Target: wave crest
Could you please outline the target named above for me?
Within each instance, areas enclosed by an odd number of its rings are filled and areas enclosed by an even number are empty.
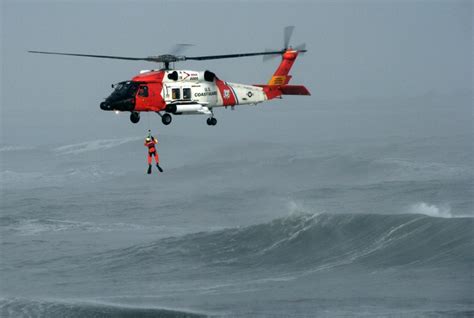
[[[304,214],[291,216],[274,220],[268,223],[239,228],[234,228],[212,232],[204,232],[163,239],[144,245],[138,245],[104,254],[98,257],[108,265],[130,268],[148,266],[156,267],[159,262],[178,264],[185,270],[186,264],[198,264],[207,269],[214,266],[232,269],[232,272],[254,270],[258,268],[273,270],[281,270],[286,273],[294,271],[325,270],[344,265],[357,264],[373,268],[403,266],[444,266],[448,264],[464,265],[473,263],[471,252],[474,247],[474,236],[472,232],[473,218],[442,219],[419,215],[375,215],[371,214],[359,215]]]
[[[165,318],[170,317],[205,317],[206,315],[179,310],[165,309],[149,307],[136,307],[96,302],[76,301],[37,300],[13,298],[0,299],[0,313],[2,317],[48,317],[53,318],[57,317],[64,318],[87,317],[161,317]]]
[[[451,214],[451,209],[447,206],[438,206],[433,204],[433,205],[423,202],[419,202],[417,203],[412,205],[409,209],[409,213],[416,214],[421,214],[426,215],[431,217],[450,218],[454,217],[452,213]]]

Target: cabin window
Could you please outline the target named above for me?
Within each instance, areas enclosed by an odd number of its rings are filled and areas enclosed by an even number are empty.
[[[147,97],[149,96],[148,91],[148,87],[146,86],[140,86],[138,93],[138,96],[143,97]]]
[[[178,88],[173,88],[172,91],[172,99],[180,99],[180,89]]]
[[[183,99],[186,100],[191,100],[191,88],[183,88]]]

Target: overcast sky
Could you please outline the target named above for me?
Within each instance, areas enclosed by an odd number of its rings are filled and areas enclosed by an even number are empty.
[[[99,103],[111,92],[110,83],[129,79],[141,69],[154,68],[152,63],[27,54],[26,50],[42,50],[141,57],[166,53],[176,43],[195,43],[185,54],[198,55],[261,51],[267,48],[281,49],[283,42],[282,29],[287,25],[296,25],[291,44],[306,42],[309,52],[298,59],[292,71],[292,84],[304,84],[312,93],[312,97],[292,97],[275,103],[278,107],[317,106],[324,101],[357,100],[366,98],[399,99],[421,96],[472,94],[472,60],[473,10],[471,1],[346,1],[98,1],[2,1],[2,51],[1,120],[3,144],[17,143],[26,136],[37,135],[41,143],[62,141],[58,136],[71,136],[74,140],[139,134],[144,130],[144,126],[138,129],[130,124],[127,116],[119,117],[99,110]],[[250,58],[178,64],[179,68],[200,70],[209,69],[228,82],[266,83],[277,65],[278,60],[263,63],[261,58]],[[204,118],[184,120],[167,128],[169,133],[193,133],[197,126],[204,128]],[[457,111],[454,104],[452,112],[465,112],[459,117],[468,117],[472,126],[472,111],[466,114],[466,104]],[[255,112],[256,116],[261,116],[261,127],[266,128],[264,112]],[[157,128],[163,129],[159,118],[151,117]],[[233,120],[227,113],[221,117]],[[246,117],[252,112],[244,111]]]

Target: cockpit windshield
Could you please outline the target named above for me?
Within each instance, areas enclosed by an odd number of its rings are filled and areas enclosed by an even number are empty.
[[[115,99],[122,99],[134,97],[138,89],[139,85],[140,84],[135,82],[129,81],[125,82],[121,82],[115,85],[115,89],[111,96]]]

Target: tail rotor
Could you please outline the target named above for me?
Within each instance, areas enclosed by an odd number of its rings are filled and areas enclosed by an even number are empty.
[[[295,26],[286,26],[283,31],[283,49],[280,50],[281,54],[288,50],[294,50],[299,52],[297,53],[303,54],[307,51],[306,48],[306,43],[303,43],[298,45],[293,48],[290,44],[291,39]],[[265,62],[269,60],[273,59],[278,56],[276,55],[264,55],[263,57],[263,61]],[[265,52],[275,52],[275,50],[270,49],[266,49]]]

